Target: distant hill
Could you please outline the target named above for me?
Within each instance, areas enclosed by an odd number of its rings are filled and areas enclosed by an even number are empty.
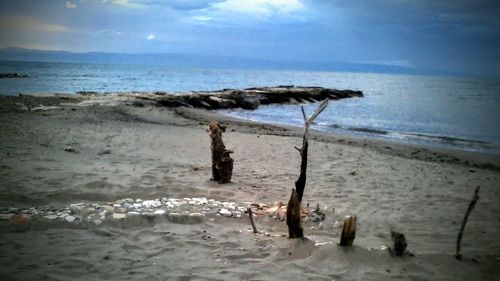
[[[139,54],[96,52],[76,53],[64,51],[51,51],[28,49],[11,47],[9,48],[0,49],[0,60],[19,61],[55,62],[70,63],[88,63],[111,64],[142,64],[165,65],[179,67],[223,68],[264,69],[293,70],[336,71],[382,73],[419,74],[446,75],[450,73],[445,73],[398,66],[374,64],[367,64],[353,63],[338,61],[327,61],[323,62],[309,61],[290,61],[268,60],[234,57],[200,55],[178,54],[154,53]]]

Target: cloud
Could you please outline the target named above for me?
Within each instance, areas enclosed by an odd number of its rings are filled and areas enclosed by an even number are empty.
[[[237,0],[226,0],[226,1],[214,4],[213,7],[218,10],[223,11],[233,12],[241,14],[250,14],[259,15],[267,17],[277,14],[285,14],[295,12],[301,10],[305,8],[304,4],[299,0],[247,0],[243,1]]]
[[[65,3],[65,7],[69,9],[73,9],[78,7],[79,6],[75,3],[70,2],[72,1],[66,1]]]
[[[62,25],[53,24],[49,23],[42,22],[35,19],[23,16],[6,16],[0,18],[0,26],[2,30],[8,31],[12,30],[27,31],[31,31],[51,33],[56,33],[67,32],[68,28]]]
[[[146,40],[150,41],[156,38],[154,34],[149,34],[146,38]]]
[[[196,10],[209,8],[211,6],[216,3],[222,2],[225,0],[169,0],[165,1],[159,0],[112,0],[111,2],[116,5],[118,5],[130,8],[137,8],[160,7],[167,7],[176,10]],[[104,4],[108,2],[107,0],[103,0]]]

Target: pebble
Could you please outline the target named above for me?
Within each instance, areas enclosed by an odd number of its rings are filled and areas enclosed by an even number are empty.
[[[50,220],[54,220],[59,218],[59,216],[57,215],[51,214],[53,215],[49,215],[45,216],[45,218]]]
[[[160,210],[156,210],[155,212],[152,212],[157,215],[163,215],[167,212],[166,211],[162,209],[158,209]]]
[[[221,216],[230,217],[232,216],[232,213],[228,210],[224,208],[221,208],[219,212],[219,213]]]
[[[190,213],[190,215],[188,216],[195,217],[204,217],[205,215],[201,213]]]
[[[77,219],[73,216],[68,215],[68,216],[65,217],[65,219],[66,221],[71,223],[72,222],[76,220]]]
[[[125,219],[127,216],[127,214],[121,213],[114,213],[112,217],[114,218],[112,219]]]
[[[10,220],[13,216],[13,214],[0,214],[0,220]]]

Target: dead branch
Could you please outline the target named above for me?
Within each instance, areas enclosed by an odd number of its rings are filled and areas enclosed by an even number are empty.
[[[461,242],[463,234],[469,215],[475,206],[476,203],[479,199],[478,192],[479,194],[480,186],[477,186],[474,192],[474,194],[469,205],[462,223],[460,231],[458,235],[456,249],[456,254],[455,256],[457,260],[461,260],[462,256],[460,252],[461,252]]]
[[[299,177],[295,183],[295,189],[292,189],[292,193],[287,206],[287,223],[289,231],[289,238],[303,238],[303,230],[300,224],[300,214],[301,206],[300,206],[304,191],[306,182],[306,178],[308,155],[308,138],[309,128],[315,119],[328,105],[328,100],[324,100],[316,110],[307,118],[304,108],[302,106],[301,110],[304,121],[304,131],[302,148],[295,147],[299,152],[301,156],[300,172]]]

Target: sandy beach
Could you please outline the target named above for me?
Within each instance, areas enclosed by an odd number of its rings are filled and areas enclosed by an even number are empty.
[[[128,105],[124,102],[81,105],[78,97],[55,97],[35,98],[26,97],[0,97],[0,214],[0,280],[391,280],[493,280],[500,276],[500,156],[469,152],[437,149],[313,132],[309,149],[308,177],[303,202],[313,207],[319,204],[326,216],[323,222],[303,221],[306,239],[287,239],[287,224],[270,216],[255,217],[259,234],[252,233],[247,215],[226,217],[218,214],[220,207],[211,208],[188,203],[194,198],[205,198],[211,202],[230,202],[243,207],[250,202],[272,205],[277,201],[287,202],[299,172],[300,157],[294,147],[301,145],[301,129],[246,122],[228,118],[207,110],[180,108],[170,109],[148,105]],[[223,137],[235,160],[232,182],[223,186],[211,181],[210,142],[206,129],[211,120],[218,120],[228,127]],[[177,197],[186,210],[207,211],[199,216],[172,216],[168,213],[113,218],[116,202],[127,197],[136,202]],[[108,219],[97,223],[47,219],[47,211],[67,210],[72,203],[109,205]],[[480,198],[467,223],[462,244],[463,261],[454,258],[456,240],[461,223],[476,186],[481,186]],[[347,215],[357,215],[358,227],[353,248],[338,247],[342,219]],[[386,248],[392,246],[391,229],[405,234],[411,255],[393,257]],[[42,103],[46,107],[33,110]],[[30,214],[37,208],[37,215]]]

